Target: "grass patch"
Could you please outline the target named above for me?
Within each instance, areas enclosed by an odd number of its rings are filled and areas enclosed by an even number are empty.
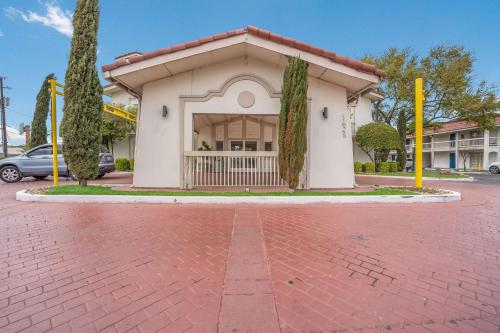
[[[428,171],[424,170],[423,173],[423,177],[436,178],[455,178],[459,179],[464,178],[468,178],[470,177],[462,174],[450,173],[441,173],[438,171]],[[415,177],[415,172],[398,172],[382,173],[379,172],[375,173],[366,173],[370,175],[391,176]]]
[[[377,188],[373,191],[369,192],[331,192],[309,191],[283,192],[221,192],[187,191],[172,192],[164,191],[152,191],[116,190],[109,187],[101,186],[95,186],[91,185],[84,187],[77,185],[64,185],[66,186],[52,187],[47,189],[47,194],[52,195],[122,195],[145,196],[360,196],[383,195],[414,195],[418,193],[401,188],[391,188],[387,187],[381,188]]]

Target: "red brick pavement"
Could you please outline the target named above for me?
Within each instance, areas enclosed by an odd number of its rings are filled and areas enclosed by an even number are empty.
[[[461,190],[464,201],[444,204],[293,206],[206,206],[51,204],[22,203],[13,200],[15,190],[27,186],[23,184],[0,184],[0,332],[184,332],[248,332],[473,332],[500,332],[500,188],[473,184],[439,183],[435,185]],[[359,181],[376,183],[401,182],[401,180],[367,179]],[[124,183],[128,180],[106,177],[102,180],[111,183]]]

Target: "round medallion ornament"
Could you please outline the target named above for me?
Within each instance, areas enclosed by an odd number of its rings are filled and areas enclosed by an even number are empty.
[[[254,105],[255,101],[255,97],[254,94],[249,91],[244,91],[240,93],[238,97],[238,103],[241,107],[248,108]]]

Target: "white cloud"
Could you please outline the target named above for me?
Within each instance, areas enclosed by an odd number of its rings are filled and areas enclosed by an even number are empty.
[[[1,37],[5,36],[3,32],[1,30],[0,32],[0,37]]]
[[[64,10],[55,3],[43,3],[47,12],[43,15],[36,12],[30,11],[25,12],[13,7],[9,7],[5,9],[5,15],[14,20],[17,17],[21,17],[26,23],[40,23],[48,27],[52,28],[66,36],[71,37],[73,32],[72,21],[72,14],[70,11]]]

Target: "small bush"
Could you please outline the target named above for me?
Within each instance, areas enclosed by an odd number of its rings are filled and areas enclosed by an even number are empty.
[[[377,171],[383,173],[388,173],[390,169],[390,167],[389,162],[379,162],[377,166]]]
[[[134,169],[134,159],[130,159],[129,162],[129,166],[131,171],[135,170]]]
[[[124,158],[117,158],[115,161],[115,167],[117,171],[126,171],[130,170],[130,163],[128,159]]]
[[[366,173],[374,173],[375,171],[375,164],[371,162],[368,162],[363,165],[363,171]]]
[[[389,165],[389,172],[397,172],[399,169],[399,162],[390,162]]]
[[[360,162],[354,162],[354,172],[357,173],[362,173],[363,171],[363,164]]]

